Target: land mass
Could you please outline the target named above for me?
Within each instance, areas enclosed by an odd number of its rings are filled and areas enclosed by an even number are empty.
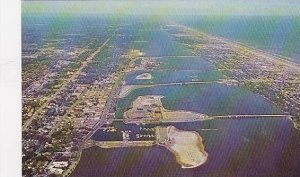
[[[133,101],[132,106],[130,109],[125,112],[124,113],[125,122],[128,123],[142,123],[163,122],[182,122],[189,121],[202,120],[206,120],[210,119],[210,117],[204,114],[181,110],[177,111],[168,110],[163,107],[161,100],[164,96],[154,95],[148,95],[144,96],[139,96],[137,99]]]
[[[204,150],[204,146],[202,142],[202,139],[198,133],[193,131],[192,132],[188,131],[183,131],[178,129],[173,126],[163,127],[158,126],[157,128],[156,126],[156,133],[157,143],[165,147],[173,153],[176,157],[176,161],[180,164],[181,164],[182,168],[194,168],[199,166],[203,164],[207,161],[208,155],[208,153]]]

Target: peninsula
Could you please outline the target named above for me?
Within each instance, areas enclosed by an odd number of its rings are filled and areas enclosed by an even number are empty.
[[[168,110],[163,107],[161,100],[164,96],[156,95],[147,95],[145,96],[140,96],[135,100],[133,101],[132,106],[130,109],[125,112],[124,113],[124,118],[126,123],[142,123],[165,122],[185,122],[199,120],[206,120],[210,119],[210,117],[206,115],[199,113],[188,111],[179,110],[177,111]]]
[[[184,131],[180,130],[173,126],[164,127],[158,126],[156,128],[156,135],[157,143],[165,147],[172,152],[175,156],[178,163],[181,164],[182,168],[194,168],[199,166],[203,164],[207,161],[208,155],[208,153],[204,150],[204,146],[202,142],[202,139],[198,133],[193,131]]]

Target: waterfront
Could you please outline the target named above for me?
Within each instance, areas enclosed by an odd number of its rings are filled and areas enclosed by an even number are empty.
[[[196,131],[203,138],[205,149],[209,155],[206,163],[193,169],[182,169],[180,164],[176,163],[175,157],[168,149],[158,146],[102,149],[98,147],[94,147],[82,150],[82,158],[79,164],[71,176],[98,176],[104,174],[108,176],[204,176],[272,176],[277,175],[295,177],[299,172],[296,166],[300,161],[297,157],[299,146],[299,132],[294,128],[291,120],[286,118],[252,118],[231,119],[219,120],[208,120],[199,122],[181,123],[171,123],[139,125],[116,122],[112,125],[120,131],[131,131],[129,139],[133,141],[152,141],[154,137],[138,139],[136,135],[154,135],[154,132],[143,132],[143,128],[153,128],[158,125],[163,126],[172,125],[179,129],[189,131]],[[130,108],[132,103],[138,96],[149,95],[159,95],[164,96],[161,100],[165,109],[176,110],[193,111],[211,116],[222,115],[248,114],[252,115],[269,114],[282,114],[281,110],[269,100],[262,96],[240,87],[223,83],[209,83],[205,84],[159,85],[153,87],[139,88],[133,90],[123,98],[118,99],[116,109],[116,119],[123,119],[124,112]],[[126,84],[168,84],[177,82],[204,81],[217,81],[226,78],[212,65],[201,57],[196,57],[173,41],[170,37],[166,38],[165,31],[155,32],[152,36],[154,40],[150,42],[151,46],[140,48],[147,56],[159,63],[159,70],[129,72],[125,79]],[[99,129],[91,138],[97,141],[122,140],[122,134],[114,133],[108,134]],[[146,72],[152,73],[153,79],[142,80],[136,79],[136,76]],[[165,50],[161,50],[166,40],[170,41],[171,45]],[[163,36],[164,42],[156,40]],[[173,52],[169,49],[173,47]]]
[[[247,25],[235,28],[231,26],[219,29],[206,24],[220,22],[198,16],[202,21],[191,22],[190,16],[182,17],[186,24],[181,19],[143,15],[112,15],[80,14],[58,15],[52,18],[52,13],[39,16],[24,12],[22,50],[23,74],[23,156],[24,176],[53,175],[61,176],[71,173],[71,177],[116,176],[205,176],[230,177],[234,176],[293,177],[299,176],[300,152],[299,134],[291,120],[298,120],[299,112],[299,71],[296,64],[292,65],[283,58],[271,55],[265,57],[257,48],[297,59],[300,41],[285,35],[291,28],[276,32],[272,32],[260,40],[250,32],[244,32]],[[159,141],[155,129],[160,126],[162,130],[170,125],[181,131],[185,131],[184,136],[201,136],[202,151],[208,153],[207,160],[192,165],[193,169],[183,169],[167,146],[158,146]],[[255,26],[262,27],[267,20],[256,19],[259,25],[255,25],[255,17],[247,17],[246,24],[252,24],[252,30]],[[125,124],[123,112],[129,112],[128,117],[140,120]],[[182,150],[189,146],[192,141],[178,141]],[[189,160],[195,161],[191,151],[182,151],[183,155],[190,156]],[[248,48],[227,41],[242,42],[246,45],[254,45]],[[241,19],[232,17],[233,24],[241,24]],[[162,136],[167,143],[172,145],[172,139],[167,136]],[[158,121],[146,122],[144,118],[152,119],[155,114]],[[204,115],[205,119],[194,119],[192,115]],[[169,117],[180,119],[177,124],[164,113],[170,113]],[[299,31],[295,28],[290,34],[297,36]],[[254,35],[267,33],[254,31]],[[162,98],[154,103],[152,98]],[[133,101],[142,96],[135,105]],[[287,18],[281,18],[279,24]],[[288,21],[297,21],[288,17]],[[188,26],[201,30],[196,31]],[[178,114],[188,112],[194,114]],[[202,32],[209,32],[208,36]],[[133,147],[137,145],[146,147]]]

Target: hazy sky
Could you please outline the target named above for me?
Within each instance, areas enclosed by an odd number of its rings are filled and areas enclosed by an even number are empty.
[[[197,14],[220,15],[300,15],[300,0],[190,0],[186,1],[174,0],[152,1],[146,0],[114,0],[76,1],[37,1],[27,0],[22,2],[22,13],[32,13],[30,12],[38,13],[64,13],[68,14],[87,13],[98,14],[96,13],[133,14]]]

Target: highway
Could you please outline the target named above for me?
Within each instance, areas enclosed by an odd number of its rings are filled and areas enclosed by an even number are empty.
[[[118,87],[116,86],[116,88],[110,93],[108,98],[106,102],[103,110],[99,120],[93,127],[93,131],[90,131],[85,137],[82,143],[84,144],[86,140],[87,140],[102,126],[108,121],[108,117],[107,116],[109,115],[109,111],[112,104],[113,98],[116,94]],[[116,85],[121,83],[118,83],[118,81],[117,80]]]

